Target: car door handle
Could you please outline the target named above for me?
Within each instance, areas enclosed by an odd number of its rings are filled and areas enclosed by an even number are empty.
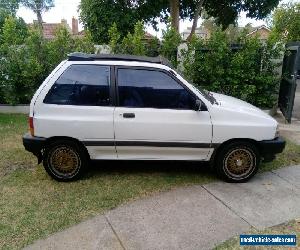
[[[123,118],[135,118],[135,114],[133,113],[124,113],[123,116]]]

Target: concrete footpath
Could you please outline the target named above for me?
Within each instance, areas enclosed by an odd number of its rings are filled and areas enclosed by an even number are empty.
[[[253,227],[261,229],[279,224],[300,217],[300,166],[294,166],[259,174],[247,183],[239,184],[232,184],[221,182],[217,182],[205,185],[180,188],[127,204],[53,235],[46,239],[38,241],[25,249],[133,249],[210,249],[233,236],[249,231]]]

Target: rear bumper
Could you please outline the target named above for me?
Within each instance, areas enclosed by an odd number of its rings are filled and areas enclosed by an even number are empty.
[[[45,144],[46,138],[38,137],[36,137],[32,136],[28,133],[23,136],[23,145],[25,149],[26,150],[32,153],[39,158],[41,154],[42,149],[43,149]]]
[[[276,154],[283,152],[284,149],[286,144],[285,140],[280,137],[278,137],[273,140],[269,140],[261,141],[259,143],[260,154],[265,158],[271,158]]]

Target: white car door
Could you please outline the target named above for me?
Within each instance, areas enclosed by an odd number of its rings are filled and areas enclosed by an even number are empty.
[[[205,108],[201,111],[195,111],[195,102],[198,97],[188,89],[174,76],[169,72],[158,69],[150,68],[136,68],[116,67],[118,98],[119,102],[114,113],[114,125],[117,154],[119,159],[148,159],[171,160],[206,160],[211,152],[212,130],[212,126],[209,113]]]
[[[68,64],[53,77],[42,91],[38,97],[34,109],[35,136],[50,138],[51,137],[68,137],[77,139],[83,143],[88,149],[91,159],[112,159],[117,158],[114,140],[113,118],[114,108],[110,89],[111,75],[109,66],[86,64],[82,62],[79,64]]]

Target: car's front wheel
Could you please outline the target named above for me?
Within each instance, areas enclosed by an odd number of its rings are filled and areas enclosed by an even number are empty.
[[[59,181],[70,181],[78,179],[83,175],[87,166],[88,162],[88,158],[82,147],[75,142],[66,140],[59,140],[54,142],[47,146],[44,153],[43,162],[44,167],[48,174],[55,179]]]
[[[229,182],[244,182],[248,180],[257,173],[259,162],[260,164],[260,156],[258,151],[256,147],[252,143],[246,142],[232,142],[222,147],[217,155],[216,164],[216,169],[219,176],[225,180]]]

